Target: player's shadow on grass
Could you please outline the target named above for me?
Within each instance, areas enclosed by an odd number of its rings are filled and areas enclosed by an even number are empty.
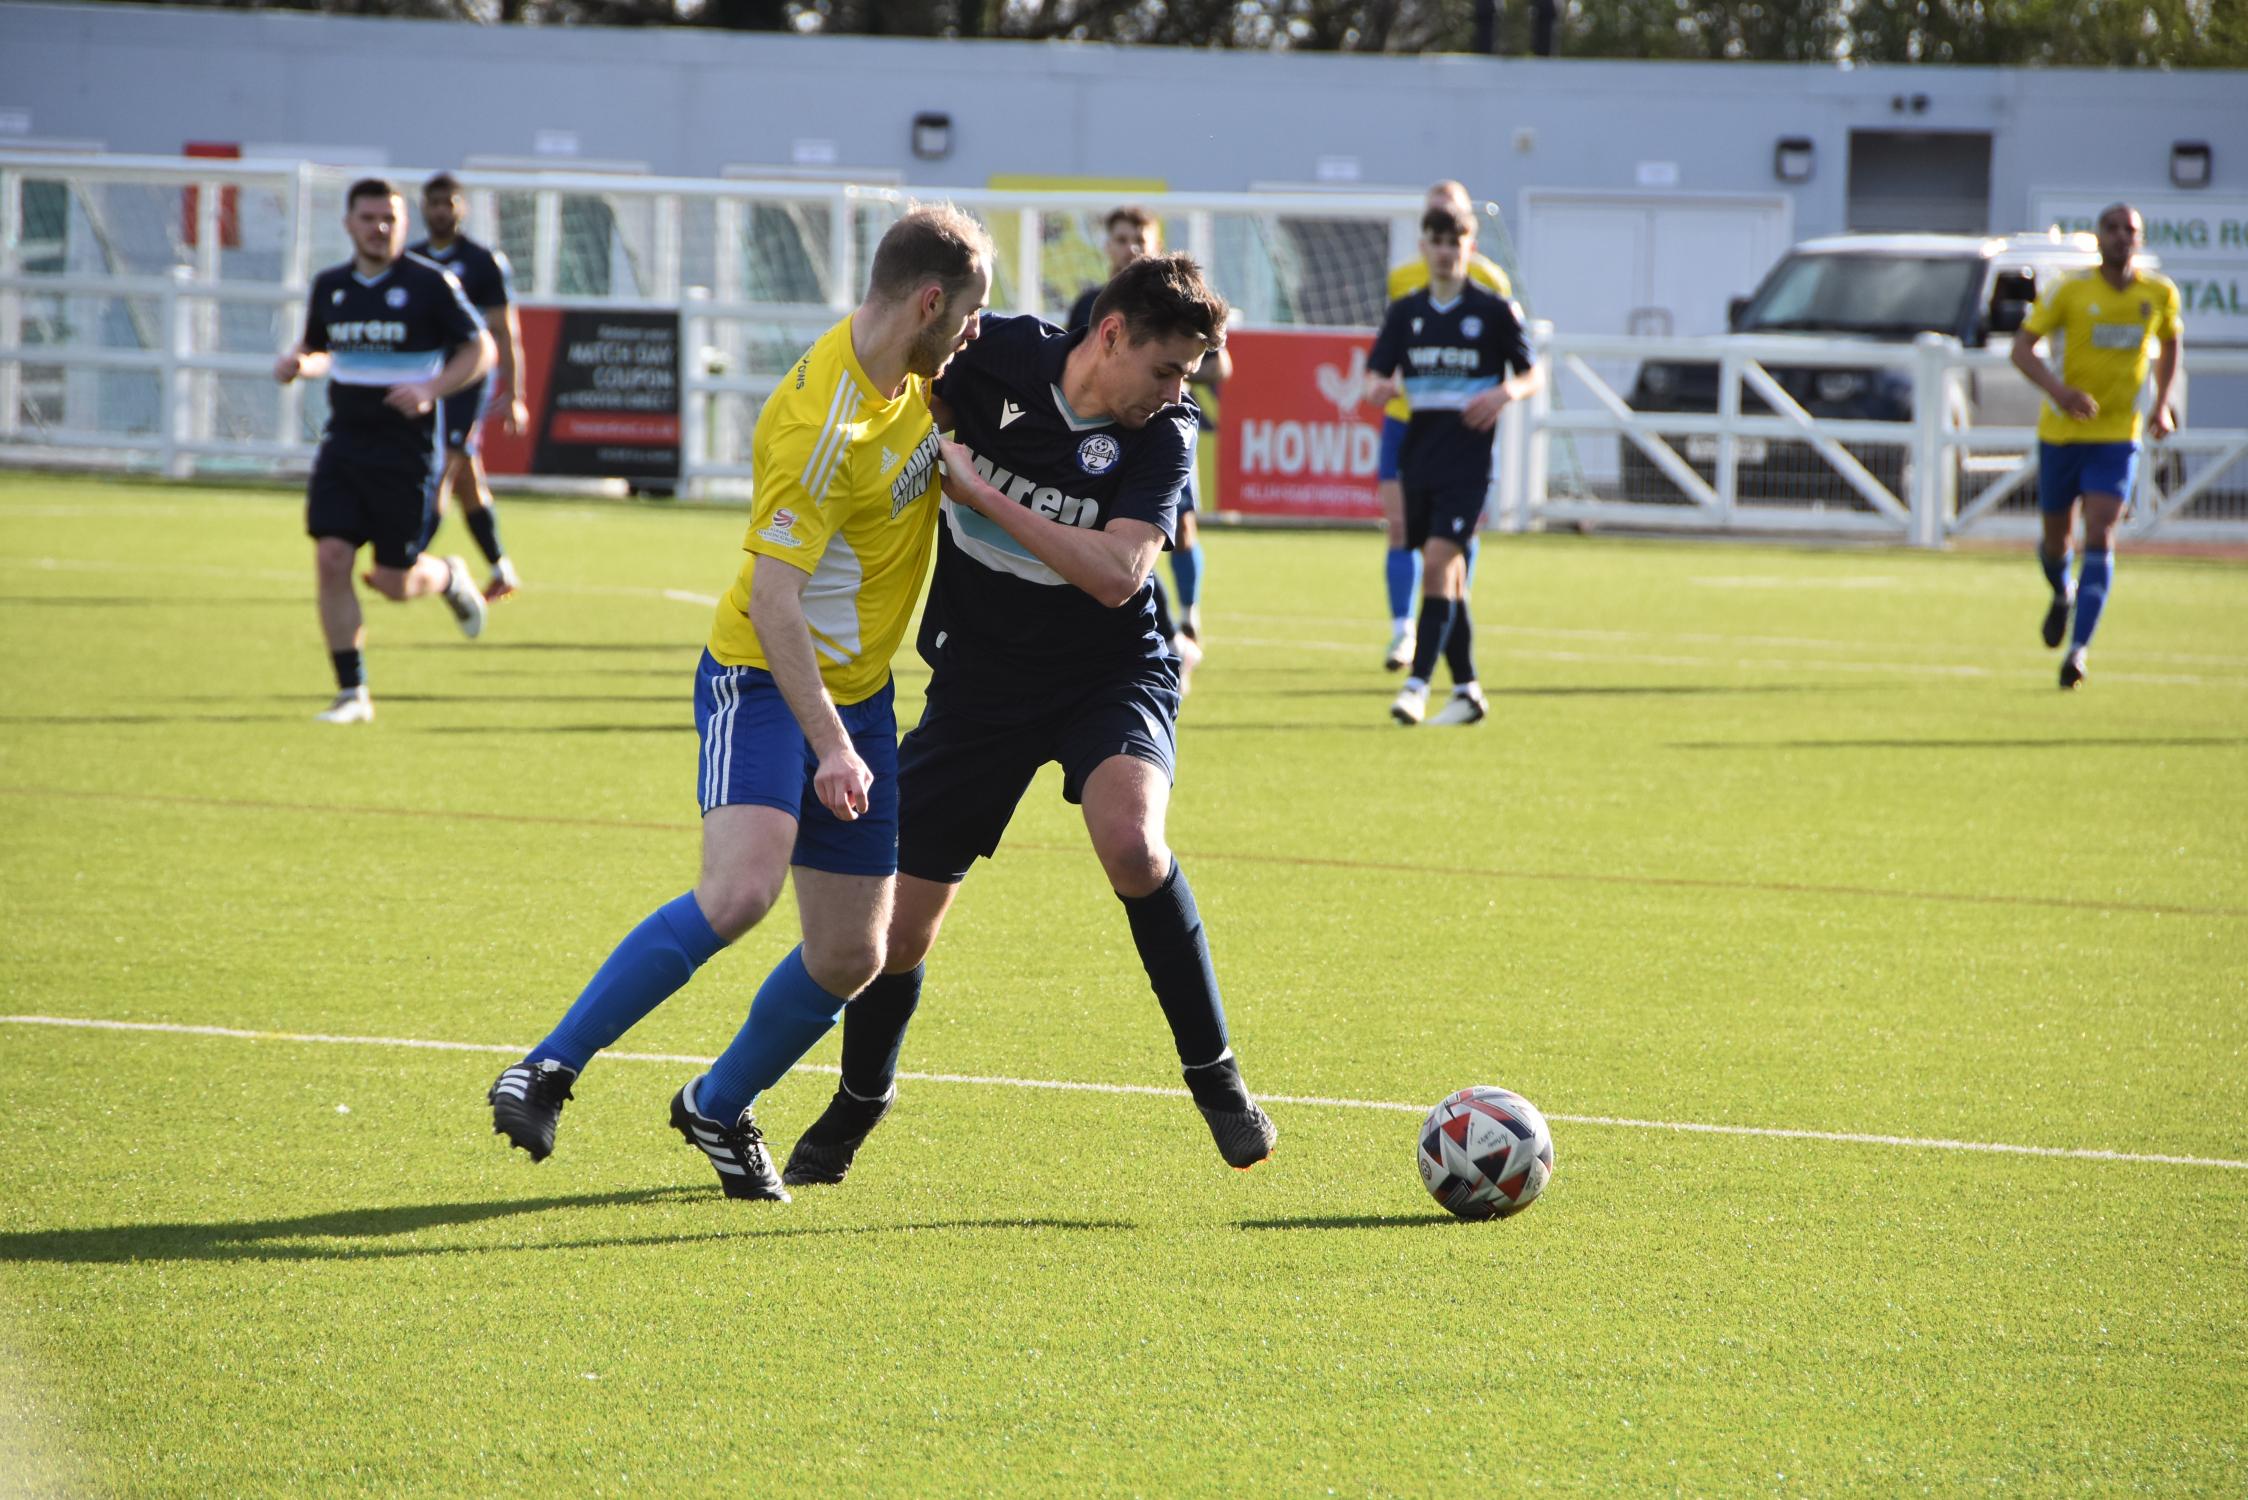
[[[64,595],[0,595],[0,606],[19,605],[98,608],[103,610],[165,608],[170,607],[204,609],[223,607],[256,606],[285,607],[293,610],[304,608],[308,600],[302,597],[282,598],[267,596],[109,596]]]
[[[728,1203],[709,1185],[673,1186],[571,1196],[346,1210],[287,1219],[204,1223],[127,1224],[85,1229],[34,1230],[0,1234],[0,1262],[118,1264],[151,1261],[352,1260],[522,1251],[654,1246],[740,1238],[892,1233],[917,1230],[1039,1229],[1132,1230],[1139,1226],[1125,1221],[1048,1218],[1006,1218],[887,1222],[861,1225],[792,1225],[758,1217],[787,1210]],[[410,1245],[377,1244],[393,1237],[557,1210],[673,1204],[687,1206],[706,1204],[714,1218],[708,1231],[604,1236],[543,1242]]]
[[[1862,684],[1778,683],[1745,685],[1729,684],[1566,685],[1486,687],[1487,696],[1529,698],[1756,695],[1828,693],[1864,690]],[[1371,686],[1255,689],[1243,696],[1379,700],[1387,690],[1378,684]],[[1432,702],[1438,698],[1437,690],[1432,689]]]
[[[677,656],[691,663],[700,642],[669,641],[653,643],[480,640],[385,642],[381,648],[384,652],[405,651],[470,652],[482,655],[511,652],[656,653]]]
[[[1438,1215],[1399,1216],[1369,1214],[1365,1215],[1318,1215],[1290,1218],[1238,1220],[1236,1227],[1246,1230],[1359,1229],[1406,1229],[1455,1224],[1458,1220]]]
[[[690,734],[698,732],[692,723],[666,723],[466,725],[433,725],[417,727],[415,733],[453,735],[541,735],[564,734]]]
[[[309,722],[308,714],[263,713],[216,714],[211,713],[180,713],[170,714],[4,715],[0,715],[0,724],[59,727],[82,726],[118,727],[199,724],[259,724]]]

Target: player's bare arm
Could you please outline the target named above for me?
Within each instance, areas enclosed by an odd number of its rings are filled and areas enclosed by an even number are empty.
[[[1141,590],[1165,540],[1159,528],[1144,522],[1119,517],[1097,532],[1086,530],[1033,513],[986,483],[978,475],[967,448],[948,440],[939,445],[945,467],[944,489],[947,496],[991,520],[1062,577],[1111,609],[1129,602]]]
[[[493,325],[493,335],[497,344],[497,365],[499,386],[507,401],[503,417],[504,429],[512,435],[525,431],[528,419],[527,405],[520,379],[519,359],[522,345],[519,313],[511,301],[502,310],[502,315]]]
[[[322,350],[306,350],[301,343],[292,346],[277,358],[273,374],[278,383],[285,385],[296,379],[320,379],[328,374],[331,362],[329,352]]]
[[[776,558],[759,555],[753,565],[749,614],[772,677],[818,758],[813,788],[823,804],[840,820],[852,821],[868,808],[873,773],[856,751],[821,678],[802,601],[810,573]]]
[[[1492,429],[1506,406],[1534,394],[1543,383],[1543,366],[1535,366],[1528,371],[1520,373],[1473,397],[1462,407],[1462,422],[1472,430],[1483,431]]]
[[[2016,331],[2010,353],[2011,361],[2020,372],[2051,399],[2056,408],[2075,420],[2089,420],[2098,414],[2098,403],[2089,395],[2065,384],[2035,351],[2040,335],[2027,328]]]
[[[465,341],[454,349],[437,376],[431,381],[402,384],[390,388],[384,399],[386,405],[408,416],[419,416],[431,409],[437,401],[479,380],[491,367],[494,356],[494,341],[489,333],[480,331],[474,339]]]
[[[2159,440],[2169,436],[2176,431],[2178,425],[2171,403],[2171,396],[2182,357],[2182,336],[2159,340],[2154,375],[2153,407],[2149,422],[2149,431],[2152,438]]]

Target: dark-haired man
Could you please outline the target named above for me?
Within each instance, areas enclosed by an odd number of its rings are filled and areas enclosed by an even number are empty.
[[[520,322],[511,297],[511,269],[504,254],[467,236],[460,228],[468,213],[463,187],[450,173],[438,173],[424,184],[421,207],[427,236],[408,250],[452,271],[496,341],[496,368],[479,383],[445,401],[440,412],[446,450],[445,468],[436,503],[440,518],[448,492],[460,498],[464,521],[492,570],[483,596],[494,603],[518,591],[521,582],[499,539],[492,495],[481,463],[479,429],[493,400],[505,398],[503,425],[510,434],[520,434],[528,422],[519,369],[521,342]]]
[[[1197,419],[1184,390],[1202,361],[1222,343],[1227,309],[1188,256],[1143,257],[1120,270],[1098,297],[1088,326],[1064,334],[1031,317],[998,318],[937,385],[938,419],[953,423],[958,441],[946,444],[945,523],[917,647],[932,671],[923,718],[901,746],[900,874],[884,972],[845,1014],[841,1088],[790,1156],[788,1182],[838,1182],[893,1099],[899,1047],[923,985],[923,961],[973,862],[993,854],[1022,795],[1045,762],[1062,764],[1064,799],[1081,806],[1094,851],[1126,913],[1135,945],[1173,1036],[1186,1081],[1226,1163],[1244,1169],[1270,1156],[1278,1132],[1247,1091],[1231,1047],[1208,941],[1190,888],[1165,839],[1180,687],[1155,625],[1149,582],[1191,464]]]
[[[1422,599],[1409,677],[1391,707],[1398,723],[1417,726],[1426,715],[1428,682],[1441,655],[1455,680],[1452,697],[1432,722],[1471,725],[1487,716],[1487,704],[1476,676],[1466,586],[1466,550],[1476,534],[1492,475],[1496,423],[1506,405],[1535,391],[1541,382],[1518,305],[1470,282],[1466,270],[1474,248],[1474,218],[1456,203],[1429,207],[1422,220],[1421,248],[1428,270],[1428,285],[1391,304],[1368,361],[1368,397],[1383,402],[1403,390],[1412,408],[1399,458],[1407,544],[1423,552]]]
[[[454,278],[442,268],[404,252],[406,220],[403,196],[385,180],[369,178],[351,184],[343,223],[354,247],[353,259],[318,273],[310,290],[302,337],[274,363],[277,382],[328,376],[329,417],[307,487],[307,530],[315,542],[318,608],[338,688],[334,701],[316,718],[330,724],[366,723],[374,716],[363,663],[364,620],[352,576],[358,549],[371,545],[375,559],[366,581],[391,601],[440,595],[472,639],[483,629],[484,607],[461,558],[438,559],[425,553],[441,462],[435,409],[444,397],[480,379],[493,360],[493,342]]]
[[[764,404],[752,438],[755,500],[744,549],[751,555],[720,604],[693,690],[701,753],[702,862],[696,887],[654,911],[613,952],[549,1036],[498,1077],[488,1094],[496,1130],[539,1161],[551,1152],[562,1103],[587,1063],[765,915],[792,874],[803,939],[765,979],[733,1044],[671,1100],[670,1124],[709,1159],[727,1197],[787,1201],[753,1116],[753,1101],[809,1049],[882,966],[897,852],[897,746],[890,661],[909,623],[925,572],[938,510],[938,439],[927,400],[929,382],[976,339],[994,256],[977,222],[948,204],[913,209],[877,245],[865,299],[805,353]]]

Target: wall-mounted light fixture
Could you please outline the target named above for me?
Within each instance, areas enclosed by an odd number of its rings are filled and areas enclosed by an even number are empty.
[[[1813,178],[1815,167],[1815,144],[1811,139],[1797,136],[1779,138],[1776,144],[1774,158],[1774,174],[1779,181],[1792,184],[1806,183]]]
[[[2171,148],[2169,167],[2170,178],[2174,186],[2184,189],[2195,189],[2208,187],[2213,178],[2213,155],[2209,143],[2196,141],[2178,141]]]
[[[915,157],[927,160],[941,159],[950,153],[952,142],[952,122],[949,114],[941,112],[923,112],[914,115],[911,133],[911,148]]]

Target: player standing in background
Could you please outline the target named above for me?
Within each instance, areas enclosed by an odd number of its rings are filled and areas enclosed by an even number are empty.
[[[1422,554],[1406,537],[1402,487],[1398,478],[1398,458],[1410,413],[1409,399],[1401,393],[1385,405],[1378,461],[1378,491],[1384,513],[1388,549],[1385,559],[1385,584],[1394,633],[1383,664],[1387,670],[1400,670],[1410,662],[1414,632],[1413,605],[1422,584]],[[1416,257],[1390,269],[1385,296],[1390,305],[1427,285],[1428,273],[1426,258]],[[1466,279],[1505,299],[1513,295],[1505,270],[1480,254],[1471,254],[1467,260]],[[1473,219],[1473,203],[1463,183],[1449,180],[1432,185],[1424,201],[1424,210],[1452,205]],[[1465,584],[1471,588],[1479,545],[1471,537],[1466,555]]]
[[[317,718],[335,724],[368,722],[374,715],[363,662],[364,620],[352,576],[359,547],[373,545],[374,563],[365,581],[396,602],[431,594],[442,596],[469,638],[481,634],[485,608],[460,557],[439,560],[423,551],[431,527],[442,456],[435,411],[443,397],[479,379],[493,362],[493,341],[451,274],[403,251],[406,226],[404,198],[386,180],[357,180],[347,191],[344,224],[355,250],[351,261],[320,271],[311,285],[302,337],[273,366],[278,383],[328,376],[329,416],[308,482],[306,526],[315,543],[318,609],[337,684],[336,698]]]
[[[2101,261],[2097,268],[2071,274],[2050,286],[2030,311],[2012,344],[2011,360],[2050,400],[2039,421],[2039,499],[2043,528],[2039,559],[2052,593],[2041,631],[2045,645],[2058,648],[2066,631],[2070,645],[2059,671],[2059,687],[2071,690],[2085,679],[2088,648],[2112,585],[2115,534],[2133,491],[2143,421],[2136,404],[2148,372],[2148,344],[2156,345],[2153,400],[2144,428],[2158,442],[2177,428],[2170,399],[2182,352],[2182,323],[2178,290],[2165,276],[2133,267],[2144,237],[2143,220],[2128,203],[2104,208],[2096,224]],[[2081,498],[2085,548],[2073,592],[2068,573],[2071,538]],[[2059,376],[2036,353],[2038,338],[2058,332],[2062,344]]]
[[[804,354],[763,406],[753,436],[755,503],[744,548],[750,555],[719,607],[693,690],[701,750],[702,868],[695,888],[657,909],[622,941],[546,1039],[498,1077],[488,1094],[496,1130],[539,1161],[551,1152],[561,1107],[586,1064],[767,914],[792,870],[803,939],[765,978],[733,1043],[671,1101],[671,1125],[710,1159],[729,1198],[788,1200],[753,1117],[752,1103],[832,1027],[848,1001],[881,971],[897,861],[898,751],[890,661],[911,619],[925,573],[937,515],[939,442],[928,403],[929,381],[977,337],[993,260],[990,242],[977,222],[947,204],[913,209],[886,232],[875,252],[866,299]]]
[[[1155,581],[1158,627],[1180,655],[1182,692],[1188,686],[1193,669],[1201,660],[1199,603],[1204,572],[1204,554],[1198,539],[1198,479],[1191,471],[1187,486],[1182,492],[1171,564],[1179,605],[1175,620],[1159,576]],[[1164,253],[1160,222],[1142,206],[1128,205],[1112,210],[1105,223],[1107,234],[1104,245],[1112,276],[1136,259]],[[1212,352],[1197,370],[1192,383],[1213,393],[1232,375],[1231,355],[1222,347]],[[1065,327],[1071,330],[1087,326],[1102,286],[1088,286],[1070,309]]]
[[[446,449],[445,471],[436,502],[437,519],[442,517],[447,491],[460,495],[464,520],[492,569],[484,597],[493,603],[518,591],[521,582],[498,537],[493,499],[480,459],[479,427],[492,400],[505,396],[504,427],[511,434],[521,434],[528,422],[520,371],[521,331],[511,292],[511,271],[505,256],[460,232],[468,210],[461,184],[448,173],[438,173],[423,186],[422,206],[427,238],[408,249],[454,272],[471,304],[485,320],[497,346],[496,369],[474,387],[444,402],[441,417]]]
[[[939,421],[954,423],[958,442],[946,444],[945,525],[917,647],[932,669],[924,716],[902,745],[899,886],[884,972],[845,1013],[840,1089],[789,1157],[788,1182],[839,1182],[893,1101],[900,1045],[924,984],[923,961],[973,862],[993,855],[1022,795],[1047,761],[1062,764],[1064,799],[1080,804],[1094,851],[1126,914],[1135,947],[1172,1033],[1185,1079],[1226,1163],[1244,1169],[1270,1156],[1278,1131],[1247,1092],[1229,1037],[1208,940],[1188,881],[1165,841],[1180,689],[1154,622],[1150,579],[1191,465],[1197,424],[1185,389],[1196,367],[1223,339],[1227,308],[1187,256],[1134,260],[1100,292],[1089,327],[1062,334],[1031,317],[997,319],[938,385]]]
[[[1495,427],[1506,404],[1534,393],[1544,376],[1535,366],[1518,304],[1466,281],[1466,264],[1474,249],[1474,218],[1455,204],[1429,208],[1422,221],[1422,248],[1428,270],[1428,285],[1391,305],[1368,361],[1370,397],[1384,401],[1401,386],[1413,405],[1399,459],[1407,543],[1425,549],[1424,584],[1410,674],[1391,709],[1399,724],[1418,725],[1425,716],[1428,681],[1441,654],[1455,679],[1453,697],[1432,722],[1473,725],[1488,714],[1473,660],[1465,556],[1481,518],[1493,471]]]

